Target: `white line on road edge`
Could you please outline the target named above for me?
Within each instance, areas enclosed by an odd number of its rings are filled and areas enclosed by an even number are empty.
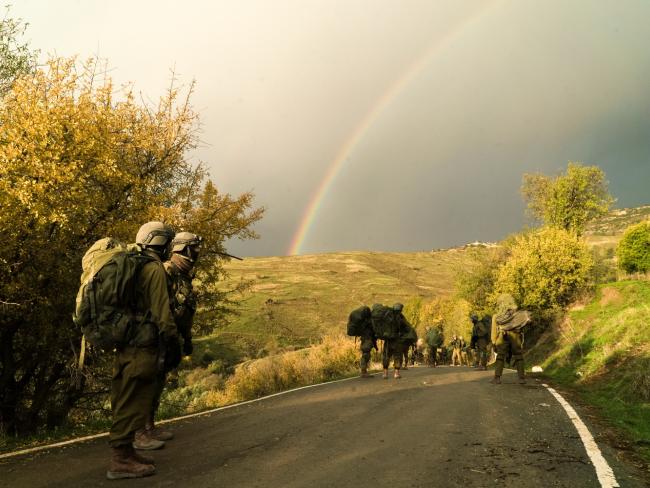
[[[594,467],[599,481],[602,488],[617,488],[620,486],[616,480],[611,468],[603,456],[593,437],[584,423],[580,418],[572,406],[557,392],[546,384],[543,384],[562,406],[578,432],[588,455]]]
[[[156,423],[159,424],[164,424],[210,414],[220,411],[229,409],[261,401],[267,399],[283,395],[297,391],[316,387],[351,380],[359,377],[354,375],[353,377],[330,381],[291,389],[255,399],[224,406],[205,411],[164,420]],[[108,436],[108,432],[91,435],[51,444],[36,447],[8,453],[0,455],[0,459],[8,458],[54,448],[60,447],[92,440]]]

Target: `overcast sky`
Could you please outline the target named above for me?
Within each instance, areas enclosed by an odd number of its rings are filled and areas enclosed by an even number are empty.
[[[341,164],[307,230],[300,253],[358,249],[408,251],[447,247],[477,240],[497,240],[524,225],[524,207],[518,192],[523,172],[557,173],[571,160],[603,167],[619,207],[650,203],[650,2],[643,0],[472,1],[356,0],[165,1],[19,0],[11,7],[11,15],[30,23],[26,38],[45,54],[107,57],[116,82],[134,81],[137,90],[154,100],[166,89],[172,66],[183,82],[197,81],[194,105],[201,115],[203,145],[192,157],[206,162],[220,190],[235,194],[251,189],[268,212],[257,228],[261,240],[229,243],[229,251],[246,256],[286,254],[311,202],[337,158]]]

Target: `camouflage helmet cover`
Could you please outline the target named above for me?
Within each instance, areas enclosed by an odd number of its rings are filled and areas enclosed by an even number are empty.
[[[172,242],[172,252],[181,252],[188,246],[193,247],[199,247],[202,241],[202,237],[192,233],[183,231],[176,234]]]
[[[503,293],[497,298],[496,305],[496,314],[499,315],[503,314],[509,311],[513,312],[517,310],[517,305],[512,295],[507,293]]]
[[[393,308],[393,310],[397,312],[401,312],[403,309],[403,304],[399,303],[395,303],[392,308]]]
[[[167,246],[174,236],[174,232],[170,226],[159,221],[150,221],[141,226],[136,235],[136,243],[145,247],[154,246]]]

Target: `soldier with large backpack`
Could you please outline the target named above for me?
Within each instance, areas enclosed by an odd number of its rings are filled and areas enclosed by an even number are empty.
[[[355,337],[360,337],[360,348],[361,352],[360,365],[361,372],[360,377],[365,378],[369,378],[373,377],[368,372],[368,367],[370,363],[372,349],[377,350],[376,338],[373,330],[371,316],[371,311],[369,307],[365,305],[354,310],[350,313],[347,328],[347,335]]]
[[[488,348],[490,341],[490,330],[491,318],[489,315],[479,319],[478,315],[472,314],[470,318],[473,324],[471,342],[471,349],[475,350],[474,361],[474,367],[480,370],[487,370]]]
[[[182,353],[186,356],[191,355],[193,350],[192,337],[192,326],[197,304],[196,295],[193,288],[192,281],[195,275],[194,268],[199,256],[202,238],[190,232],[181,232],[176,234],[171,244],[171,255],[169,260],[164,263],[164,267],[167,274],[171,308],[179,336],[183,339]],[[155,415],[159,406],[161,396],[167,381],[167,376],[176,365],[169,364],[167,368],[160,369],[156,379],[156,390],[152,407],[145,426],[146,437],[165,442],[174,438],[173,432],[155,426]],[[136,449],[147,449],[137,441],[133,444]]]
[[[438,349],[443,345],[444,339],[443,333],[441,327],[433,326],[435,327],[427,327],[426,332],[425,338],[428,348],[428,367],[436,367],[438,364]],[[443,359],[441,352],[441,360]]]
[[[111,238],[102,239],[93,245],[83,258],[82,282],[77,298],[74,321],[82,330],[85,340],[94,347],[115,352],[111,386],[111,403],[113,419],[109,435],[109,444],[112,450],[112,456],[107,474],[108,479],[134,478],[155,474],[154,460],[135,451],[133,442],[149,443],[150,448],[164,444],[154,439],[148,439],[144,429],[155,393],[155,378],[161,367],[175,363],[180,359],[180,350],[175,323],[171,313],[166,274],[162,262],[167,257],[174,234],[170,227],[160,222],[149,222],[141,227],[137,233],[135,246],[126,246]]]
[[[402,361],[405,349],[408,350],[411,344],[417,341],[417,335],[412,327],[404,317],[401,312],[403,308],[403,304],[397,303],[392,307],[388,307],[380,304],[373,305],[372,312],[372,319],[373,329],[377,338],[385,340],[382,352],[383,378],[388,379],[388,369],[392,359],[394,368],[394,378],[398,379],[401,378],[400,370],[402,366]]]
[[[495,375],[491,382],[495,384],[501,384],[501,377],[507,357],[511,357],[514,362],[518,375],[518,380],[520,384],[526,384],[525,375],[523,353],[523,345],[524,341],[523,332],[523,327],[529,323],[531,319],[529,311],[518,310],[517,304],[512,296],[508,294],[503,294],[497,300],[496,313],[492,319],[492,341],[496,350],[497,355],[495,363]]]

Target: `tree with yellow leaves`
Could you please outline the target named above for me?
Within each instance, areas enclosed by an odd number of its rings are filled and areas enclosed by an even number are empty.
[[[15,80],[0,106],[0,235],[3,241],[0,250],[0,429],[4,432],[31,431],[44,423],[52,427],[64,421],[70,409],[85,395],[84,382],[74,380],[74,353],[81,333],[73,327],[71,319],[83,252],[96,240],[107,235],[131,242],[139,225],[153,217],[163,218],[180,229],[204,235],[208,257],[224,250],[224,240],[232,237],[255,238],[251,225],[262,217],[263,209],[254,208],[250,192],[236,198],[219,193],[202,168],[191,165],[186,154],[197,145],[197,117],[190,106],[191,86],[183,92],[173,85],[154,107],[138,103],[132,90],[116,92],[109,77],[102,74],[95,59],[80,63],[73,59],[52,59],[46,66]],[[205,259],[203,279],[206,289],[223,271],[216,259]],[[224,295],[212,295],[217,302]]]

